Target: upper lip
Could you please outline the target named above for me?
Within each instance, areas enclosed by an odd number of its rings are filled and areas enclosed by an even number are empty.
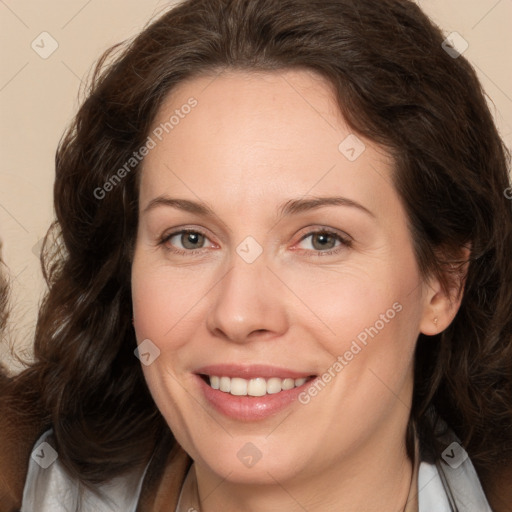
[[[280,378],[291,378],[295,379],[302,378],[306,378],[315,375],[311,372],[302,372],[274,366],[255,364],[257,365],[223,364],[217,364],[204,366],[194,371],[194,373],[203,375],[236,378],[250,379],[257,378],[263,378],[268,379],[273,377]]]

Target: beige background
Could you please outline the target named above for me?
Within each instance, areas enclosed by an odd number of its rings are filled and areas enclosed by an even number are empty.
[[[164,1],[106,0],[48,0],[44,2],[17,0],[0,0],[0,52],[2,65],[0,69],[0,143],[2,154],[0,173],[0,234],[3,244],[3,254],[11,286],[11,318],[9,338],[22,354],[29,354],[38,307],[44,288],[38,258],[39,244],[52,220],[52,197],[54,153],[59,139],[77,108],[79,86],[101,53],[111,45],[135,34],[153,17],[175,2]],[[448,34],[456,30],[470,45],[464,54],[475,66],[490,100],[491,107],[505,142],[512,148],[512,36],[510,24],[512,17],[512,0],[419,0],[420,5]],[[42,55],[58,43],[58,48],[44,60],[32,47],[32,43]],[[0,360],[7,357],[7,344],[0,345]]]

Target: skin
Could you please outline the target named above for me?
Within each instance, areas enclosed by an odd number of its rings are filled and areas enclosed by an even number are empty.
[[[199,103],[145,158],[140,181],[140,217],[132,271],[133,307],[137,340],[149,339],[160,349],[160,356],[143,371],[153,397],[180,444],[194,458],[202,511],[250,511],[301,510],[396,511],[405,506],[413,467],[405,452],[405,435],[412,397],[413,355],[418,333],[435,334],[448,326],[460,305],[443,294],[437,280],[424,281],[418,270],[405,212],[392,182],[393,163],[387,152],[359,136],[367,148],[353,163],[337,147],[352,132],[337,109],[328,84],[312,72],[297,70],[266,73],[224,72],[212,80],[211,76],[197,77],[179,85],[166,100],[153,124],[164,122],[193,95]],[[296,402],[271,418],[249,423],[228,418],[215,411],[200,393],[192,371],[204,365],[225,363],[270,364],[321,376],[349,347],[358,334],[373,325],[396,302],[403,308],[307,405]],[[347,197],[372,213],[348,205],[332,205],[279,216],[279,207],[291,200],[334,196]],[[167,205],[147,206],[162,195],[207,204],[214,215],[204,216]],[[250,265],[236,253],[237,246],[249,235],[262,247],[263,253]],[[205,233],[194,252],[182,245],[181,235],[159,243],[165,236],[186,228]],[[263,456],[254,467],[246,468],[236,454],[247,442],[255,444]],[[333,238],[324,246],[312,232],[327,229],[352,240],[348,246]]]

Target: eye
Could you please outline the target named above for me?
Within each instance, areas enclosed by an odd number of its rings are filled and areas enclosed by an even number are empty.
[[[213,247],[214,245],[203,233],[193,230],[182,230],[180,231],[169,234],[163,237],[160,243],[167,246],[172,251],[181,254],[189,253],[209,247]]]
[[[348,236],[345,237],[338,233],[323,229],[308,234],[303,237],[298,244],[298,248],[308,251],[312,251],[321,253],[320,255],[336,254],[346,247],[350,247],[351,241]]]

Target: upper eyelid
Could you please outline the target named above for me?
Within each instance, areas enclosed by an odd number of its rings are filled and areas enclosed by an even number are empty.
[[[304,237],[314,234],[321,233],[325,233],[339,236],[343,238],[345,237],[351,239],[352,237],[348,234],[347,233],[340,230],[338,230],[334,228],[322,227],[321,226],[317,228],[305,228],[309,230],[305,232]]]
[[[167,234],[165,234],[161,237],[161,241],[165,243],[175,236],[186,233],[197,233],[201,235],[211,242],[214,243],[209,235],[203,231],[198,229],[193,229],[183,228],[185,229],[181,229],[174,231],[172,231]]]
[[[344,232],[331,228],[319,226],[318,228],[304,228],[305,230],[309,229],[310,230],[305,232],[301,239],[312,234],[321,233],[325,233],[337,235],[343,237],[352,238],[351,236]],[[190,232],[198,233],[208,238],[208,233],[204,230],[200,228],[190,227],[191,228],[185,227],[182,228],[177,228],[163,235],[162,234],[162,238],[168,238],[174,236],[178,234]]]
[[[161,235],[160,239],[167,239],[178,234],[190,232],[194,233],[198,233],[208,238],[210,238],[208,231],[201,228],[195,227],[176,227],[178,228],[173,228],[169,230],[165,230],[163,234]]]

